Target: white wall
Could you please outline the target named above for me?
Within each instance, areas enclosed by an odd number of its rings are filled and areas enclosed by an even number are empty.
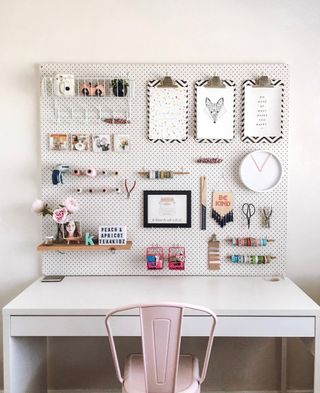
[[[30,212],[30,204],[39,194],[39,160],[38,83],[37,64],[41,62],[266,62],[286,62],[291,66],[291,94],[289,218],[289,252],[288,275],[304,288],[315,300],[320,300],[319,275],[319,249],[316,245],[319,240],[320,207],[318,201],[320,186],[318,175],[320,168],[319,152],[320,138],[319,116],[320,94],[320,21],[320,2],[316,0],[149,0],[0,0],[0,131],[3,139],[0,145],[1,160],[0,223],[0,302],[2,306],[40,274],[39,258],[34,248],[40,239],[39,219]]]

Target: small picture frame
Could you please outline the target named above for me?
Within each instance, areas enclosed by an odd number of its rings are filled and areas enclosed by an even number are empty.
[[[71,134],[71,150],[74,151],[88,151],[90,146],[90,139],[89,135],[77,133],[78,134]]]
[[[63,235],[63,239],[67,241],[68,245],[71,241],[77,241],[79,244],[82,238],[82,235],[80,223],[79,221],[68,221],[63,224],[62,229]]]
[[[53,151],[61,151],[68,150],[68,135],[64,133],[51,133],[53,134],[49,134],[49,149]]]
[[[93,135],[92,138],[92,148],[93,152],[107,152],[111,150],[111,140],[110,135]]]
[[[165,228],[191,228],[191,191],[171,191],[173,190],[165,191],[148,191],[144,191],[144,227]]]
[[[117,152],[128,152],[130,149],[130,136],[126,134],[114,134],[113,139],[114,151]]]

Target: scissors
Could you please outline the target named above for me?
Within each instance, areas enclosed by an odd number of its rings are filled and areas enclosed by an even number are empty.
[[[270,218],[272,214],[272,206],[270,209],[266,208],[263,209],[263,211],[265,222],[265,226],[268,228],[270,228]]]
[[[242,205],[242,211],[245,216],[246,216],[247,220],[248,230],[250,227],[250,222],[252,217],[255,213],[256,211],[255,206],[251,203],[246,203]]]

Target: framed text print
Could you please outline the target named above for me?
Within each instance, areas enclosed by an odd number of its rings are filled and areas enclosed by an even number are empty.
[[[201,80],[196,82],[196,142],[209,142],[213,143],[222,142],[228,142],[234,137],[235,117],[234,119],[235,105],[235,83],[230,80],[226,80],[222,81],[222,87],[208,87],[208,80]]]
[[[191,191],[173,191],[144,191],[144,227],[170,227],[191,228]]]
[[[188,136],[188,89],[186,81],[176,80],[174,85],[170,87],[163,87],[161,84],[161,80],[148,81],[147,95],[148,99],[148,139],[153,142],[181,142],[186,140]]]
[[[244,157],[240,165],[240,178],[244,185],[250,190],[258,192],[265,192],[273,190],[277,186],[281,179],[282,175],[282,166],[280,160],[275,155],[275,154],[268,151],[259,150],[250,153]]]
[[[274,143],[283,138],[283,102],[284,86],[281,80],[272,80],[270,86],[266,87],[257,86],[256,81],[252,80],[248,80],[243,83],[242,90],[242,122],[241,139],[245,142],[252,142],[256,143],[261,142],[265,142]]]

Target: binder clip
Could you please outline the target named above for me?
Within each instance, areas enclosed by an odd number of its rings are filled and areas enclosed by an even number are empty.
[[[170,76],[165,76],[161,81],[159,85],[156,87],[161,88],[176,88],[178,87],[175,82],[174,82]]]
[[[274,86],[271,79],[267,76],[261,76],[262,77],[255,79],[256,84],[252,86],[254,87],[273,88]]]
[[[186,257],[185,252],[185,247],[175,246],[177,247],[169,247],[168,260],[169,270],[184,270],[185,268],[185,261]]]
[[[148,247],[146,252],[147,268],[149,270],[156,270],[163,269],[164,265],[164,252],[163,247]]]
[[[214,77],[210,78],[204,87],[209,88],[225,88],[225,86],[223,82],[220,78],[219,76],[212,76]]]

